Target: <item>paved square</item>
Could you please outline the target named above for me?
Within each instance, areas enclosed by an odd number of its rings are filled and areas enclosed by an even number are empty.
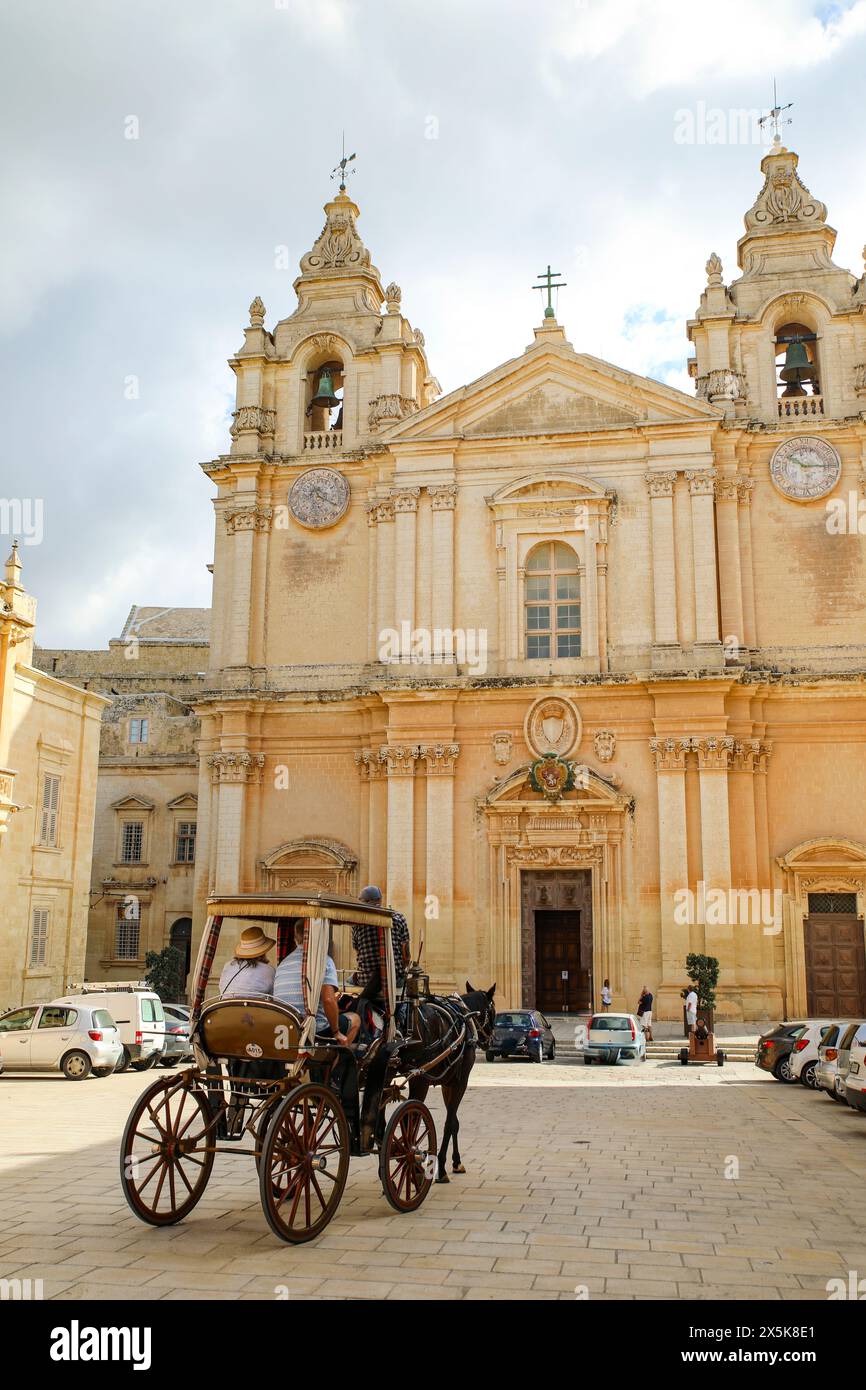
[[[654,1061],[607,1069],[571,1064],[478,1063],[461,1114],[461,1151],[469,1172],[433,1190],[419,1213],[400,1217],[383,1200],[374,1159],[353,1159],[341,1208],[322,1238],[304,1247],[285,1247],[267,1230],[251,1159],[218,1156],[204,1199],[182,1225],[156,1230],[133,1218],[120,1192],[119,1138],[134,1097],[155,1078],[152,1073],[73,1083],[50,1077],[0,1077],[0,1277],[43,1279],[45,1298],[146,1300],[199,1298],[550,1299],[598,1298],[827,1299],[827,1279],[866,1269],[866,1121],[851,1110],[797,1086],[781,1086],[744,1063],[698,1068]],[[433,1092],[432,1108],[441,1132],[442,1102]]]

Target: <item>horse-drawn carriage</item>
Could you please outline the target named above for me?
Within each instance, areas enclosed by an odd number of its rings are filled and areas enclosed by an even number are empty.
[[[127,1202],[139,1218],[158,1227],[179,1222],[198,1204],[209,1181],[216,1153],[243,1153],[256,1159],[263,1210],[273,1232],[287,1242],[300,1243],[317,1237],[333,1218],[345,1187],[350,1156],[377,1155],[383,1194],[398,1212],[412,1212],[424,1201],[437,1174],[437,1144],[433,1119],[422,1099],[406,1096],[413,1078],[440,1085],[436,1075],[475,1030],[470,1018],[434,1055],[412,1059],[419,1042],[398,1031],[395,1018],[397,1002],[391,909],[324,895],[265,894],[214,898],[208,902],[208,917],[195,968],[191,1038],[196,1063],[179,1074],[157,1080],[137,1099],[126,1124],[121,1147],[121,1179]],[[278,923],[304,918],[302,979],[305,1014],[265,996],[205,1000],[210,974],[223,924],[236,920],[238,930],[252,921]],[[379,1000],[384,1027],[368,1045],[356,1049],[316,1037],[316,1017],[333,927],[356,925],[376,928],[379,951]]]

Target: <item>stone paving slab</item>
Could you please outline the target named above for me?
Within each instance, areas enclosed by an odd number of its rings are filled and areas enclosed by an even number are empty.
[[[746,1063],[698,1070],[658,1060],[637,1067],[583,1068],[563,1064],[477,1066],[461,1111],[461,1152],[468,1171],[435,1188],[420,1211],[402,1217],[386,1206],[373,1160],[353,1160],[341,1209],[325,1233],[307,1246],[285,1247],[270,1232],[262,1215],[252,1160],[219,1158],[202,1201],[182,1225],[155,1230],[137,1221],[123,1200],[118,1177],[118,1146],[133,1100],[154,1077],[134,1074],[73,1084],[54,1077],[0,1077],[0,1278],[43,1279],[45,1297],[63,1300],[265,1300],[352,1299],[567,1300],[588,1295],[589,1299],[780,1300],[827,1298],[827,1280],[866,1269],[866,1119],[798,1086],[782,1087]],[[433,1092],[430,1104],[441,1132],[442,1100]]]

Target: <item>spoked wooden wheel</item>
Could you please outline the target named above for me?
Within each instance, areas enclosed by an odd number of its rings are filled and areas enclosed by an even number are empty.
[[[349,1131],[347,1119],[337,1095],[327,1087],[315,1084],[304,1084],[295,1089],[280,1103],[267,1127],[259,1169],[261,1202],[268,1222],[275,1234],[289,1243],[302,1243],[313,1239],[323,1231],[335,1214],[345,1186],[349,1161]]]
[[[124,1129],[120,1158],[122,1187],[130,1208],[142,1220],[157,1226],[173,1224],[183,1219],[199,1201],[207,1184],[214,1163],[214,1136],[211,1110],[204,1095],[200,1091],[178,1084],[177,1078],[164,1078],[148,1087],[134,1106]]]
[[[432,1115],[424,1104],[416,1100],[408,1100],[399,1104],[391,1116],[386,1127],[380,1152],[379,1171],[384,1193],[390,1204],[400,1213],[417,1209],[426,1198],[436,1174],[438,1160],[435,1128]]]

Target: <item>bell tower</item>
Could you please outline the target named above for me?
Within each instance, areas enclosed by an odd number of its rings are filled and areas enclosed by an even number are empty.
[[[798,174],[799,155],[785,148],[778,135],[760,163],[765,182],[745,217],[745,231],[736,248],[741,277],[725,285],[721,260],[713,253],[707,262],[707,282],[696,316],[687,326],[697,354],[690,364],[698,395],[723,408],[727,416],[774,426],[790,421],[805,423],[859,416],[866,406],[866,273],[858,278],[832,261],[836,232],[827,222],[827,207],[813,196]]]

